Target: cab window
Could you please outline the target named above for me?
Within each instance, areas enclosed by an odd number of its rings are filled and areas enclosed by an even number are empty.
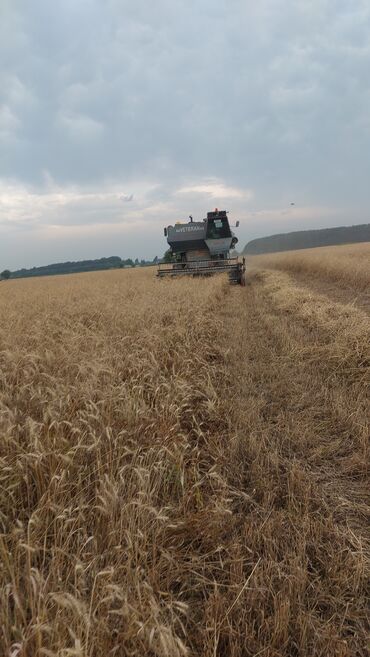
[[[227,218],[218,219],[217,218],[208,220],[207,232],[206,239],[217,239],[231,237],[231,234]]]

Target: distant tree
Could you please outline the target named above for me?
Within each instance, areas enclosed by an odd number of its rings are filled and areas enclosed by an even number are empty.
[[[153,260],[153,263],[156,264],[158,263],[158,256],[155,256]]]
[[[10,279],[11,275],[11,271],[7,269],[3,271],[2,271],[0,275],[0,277],[2,280],[6,280]]]
[[[135,260],[135,266],[138,266],[139,264],[139,260],[137,257]]]
[[[261,238],[257,238],[249,242],[245,247],[243,251],[244,254],[254,254],[276,252],[336,245],[364,242],[370,241],[370,224],[364,224],[360,225],[336,227],[324,229],[318,229],[302,231],[297,231],[284,234],[278,234]]]
[[[163,258],[163,262],[168,263],[173,262],[173,254],[171,250],[169,248],[165,253]]]
[[[121,261],[122,267],[124,268],[133,267],[134,265],[133,259],[129,258]]]

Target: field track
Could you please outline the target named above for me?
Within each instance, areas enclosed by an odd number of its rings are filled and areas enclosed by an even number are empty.
[[[353,244],[295,251],[251,257],[249,261],[252,266],[272,268],[288,272],[297,283],[314,291],[328,296],[332,300],[347,303],[354,303],[370,311],[370,245],[366,243]]]
[[[135,655],[154,657],[293,657],[366,657],[369,625],[366,584],[369,574],[369,402],[370,326],[366,279],[368,246],[342,248],[339,259],[351,273],[344,280],[335,248],[324,270],[318,255],[281,254],[251,258],[247,287],[231,289],[221,277],[203,281],[156,281],[153,270],[121,271],[2,283],[0,289],[0,631],[1,654],[17,657],[97,657]]]

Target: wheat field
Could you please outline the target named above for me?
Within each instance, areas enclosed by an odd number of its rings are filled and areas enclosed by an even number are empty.
[[[255,265],[284,270],[297,275],[303,275],[315,278],[319,281],[333,282],[341,288],[351,288],[357,293],[369,293],[370,269],[370,243],[355,244],[315,248],[255,256],[251,258],[251,262]]]
[[[348,285],[364,294],[363,278],[356,273],[360,260],[355,247],[342,248],[340,260],[352,261],[356,274],[346,278],[297,272],[284,255],[252,258],[246,288],[233,288],[222,278],[158,281],[152,268],[1,282],[0,286],[0,655],[15,657],[102,657],[115,656],[184,657],[299,656],[346,657],[367,655],[368,624],[366,586],[369,570],[369,414],[368,409],[369,357],[369,318],[367,306],[348,293]],[[340,296],[330,294],[334,284]]]

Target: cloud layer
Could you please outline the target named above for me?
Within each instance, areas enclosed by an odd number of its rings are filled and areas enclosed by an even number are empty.
[[[162,225],[193,213],[197,218],[216,205],[226,208],[243,220],[240,240],[279,231],[368,220],[369,188],[367,179],[370,162],[370,4],[365,0],[349,3],[339,0],[260,0],[259,4],[236,0],[157,0],[155,4],[142,0],[33,0],[2,0],[0,14],[0,265],[12,267],[45,263],[52,260],[111,255],[151,257],[164,251]]]

